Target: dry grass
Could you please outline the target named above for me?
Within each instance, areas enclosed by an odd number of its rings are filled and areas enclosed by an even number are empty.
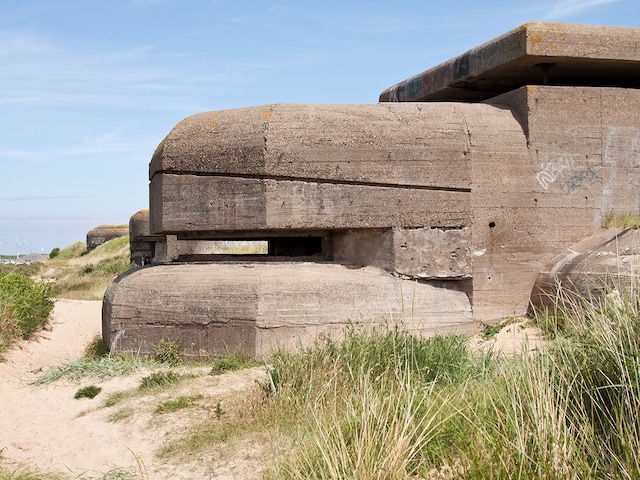
[[[605,221],[605,228],[640,228],[640,216],[636,215],[628,214],[619,214],[611,212],[606,215]]]
[[[59,256],[44,261],[44,272],[40,277],[45,281],[55,283],[54,293],[56,297],[78,300],[102,300],[106,290],[116,277],[134,266],[130,261],[129,237],[121,237],[107,242],[88,253],[84,244],[79,242],[60,251]]]

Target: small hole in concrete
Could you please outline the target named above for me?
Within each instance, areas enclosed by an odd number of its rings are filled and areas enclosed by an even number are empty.
[[[494,228],[496,225],[496,223],[492,221],[492,222],[489,223],[489,228]]]

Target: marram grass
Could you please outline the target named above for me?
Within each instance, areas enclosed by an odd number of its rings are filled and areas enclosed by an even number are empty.
[[[582,302],[562,312],[563,321],[554,341],[542,349],[509,357],[485,355],[461,349],[449,357],[453,340],[415,339],[395,331],[382,333],[355,332],[340,345],[329,342],[299,355],[276,357],[273,374],[277,391],[271,400],[274,417],[294,419],[300,426],[285,459],[269,472],[269,478],[303,479],[356,478],[397,479],[434,478],[556,479],[577,478],[640,478],[640,430],[638,418],[640,407],[640,321],[637,297],[631,294],[611,298],[597,305]]]

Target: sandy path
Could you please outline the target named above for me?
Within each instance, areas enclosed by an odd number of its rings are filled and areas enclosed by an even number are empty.
[[[255,478],[256,466],[245,466],[232,459],[212,471],[210,465],[205,478],[190,466],[158,465],[153,453],[166,441],[167,432],[176,428],[171,424],[157,426],[149,421],[149,415],[140,415],[123,422],[108,422],[109,409],[99,408],[109,393],[135,388],[147,372],[139,372],[134,375],[96,382],[103,390],[95,399],[73,399],[79,387],[95,384],[89,379],[81,383],[59,380],[47,386],[34,386],[30,383],[49,368],[81,357],[87,344],[101,332],[101,301],[85,301],[58,300],[52,313],[49,328],[41,334],[37,340],[27,342],[7,354],[4,362],[0,362],[0,458],[5,462],[16,463],[45,472],[67,472],[74,478],[100,478],[110,471],[125,470],[145,479]],[[260,371],[241,374],[242,378],[233,375],[204,379],[207,383],[202,387],[202,391],[218,393],[239,389],[259,376]],[[247,467],[255,474],[248,476]]]
[[[6,362],[0,363],[0,397],[2,404],[0,412],[0,448],[4,459],[27,464],[44,471],[67,471],[75,474],[85,472],[104,473],[117,467],[128,468],[136,466],[137,459],[152,462],[153,439],[136,437],[129,432],[122,432],[121,426],[115,423],[95,422],[96,412],[86,416],[81,414],[97,407],[104,397],[77,400],[73,398],[81,384],[59,381],[41,388],[29,384],[49,368],[81,357],[87,344],[101,332],[101,301],[57,300],[48,329],[42,333],[36,341],[27,342],[7,354]],[[104,390],[122,390],[136,381],[130,378],[120,378],[101,384]]]
[[[35,341],[24,342],[6,355],[4,362],[0,362],[0,461],[29,466],[37,471],[70,473],[71,478],[103,478],[107,472],[127,471],[141,478],[152,480],[161,479],[190,480],[207,478],[213,480],[260,479],[262,445],[243,445],[241,454],[218,459],[200,458],[178,465],[159,463],[154,455],[172,433],[183,429],[180,419],[173,417],[163,422],[153,418],[153,405],[148,401],[136,403],[137,413],[126,421],[111,422],[107,417],[113,412],[101,406],[110,393],[136,388],[148,371],[139,371],[132,375],[97,381],[87,379],[79,383],[61,380],[45,386],[34,386],[30,384],[51,367],[81,358],[85,348],[101,331],[101,301],[57,300],[47,329]],[[224,399],[236,392],[245,392],[265,377],[262,369],[256,368],[213,377],[206,375],[195,380],[186,387],[194,391],[175,391],[175,395],[201,394],[212,399]],[[73,399],[78,388],[92,384],[100,385],[102,392],[94,399]],[[151,402],[160,401],[166,393],[153,398]]]

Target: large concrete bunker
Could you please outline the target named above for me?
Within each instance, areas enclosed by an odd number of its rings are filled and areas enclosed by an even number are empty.
[[[144,250],[155,254],[154,266],[137,269],[117,279],[106,293],[103,308],[103,340],[115,350],[150,351],[161,338],[177,341],[185,354],[220,353],[237,347],[261,357],[276,348],[306,345],[322,335],[334,335],[350,324],[382,325],[397,324],[421,334],[474,331],[483,323],[527,312],[536,279],[547,264],[571,246],[600,231],[609,212],[640,214],[640,29],[531,23],[384,91],[378,104],[356,105],[277,104],[203,113],[183,119],[160,144],[150,163],[150,210],[135,218]],[[216,256],[196,253],[198,241],[260,239],[270,246],[266,255]]]

